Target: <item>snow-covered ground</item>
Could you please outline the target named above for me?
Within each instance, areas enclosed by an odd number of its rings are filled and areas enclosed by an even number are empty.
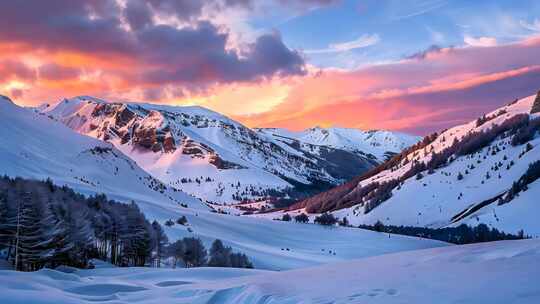
[[[540,302],[540,266],[540,240],[523,240],[518,241],[506,241],[412,251],[385,255],[303,269],[279,272],[214,268],[184,269],[116,268],[101,268],[93,270],[79,270],[69,273],[46,269],[33,273],[19,273],[11,271],[0,271],[0,295],[3,304],[28,303],[92,303],[96,302],[121,303],[223,303],[289,303],[336,303],[391,303],[440,304],[450,303],[501,304],[535,304]]]

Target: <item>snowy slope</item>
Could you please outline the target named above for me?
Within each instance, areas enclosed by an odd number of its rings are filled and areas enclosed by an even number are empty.
[[[321,183],[331,185],[340,183],[377,165],[376,159],[367,154],[355,153],[334,146],[294,145],[254,131],[220,114],[201,107],[180,107],[135,103],[112,103],[86,96],[63,100],[57,105],[39,109],[56,118],[78,132],[110,142],[133,159],[142,167],[156,177],[184,191],[209,202],[224,203],[275,196],[287,188],[293,188],[297,183],[316,187]]]
[[[490,131],[509,124],[510,121],[530,120],[530,126],[540,113],[531,114],[534,103],[540,100],[536,95],[519,100],[485,115],[484,119],[479,122],[475,121],[449,129],[436,136],[425,139],[423,144],[407,151],[399,158],[389,161],[372,173],[355,179],[349,183],[296,204],[293,209],[312,211],[323,210],[325,205],[331,207],[339,217],[347,216],[352,224],[372,224],[379,220],[386,224],[437,227],[467,223],[475,225],[481,222],[508,232],[515,233],[522,228],[529,235],[540,235],[540,224],[536,216],[540,208],[535,199],[540,193],[540,180],[528,185],[528,190],[520,193],[513,199],[506,203],[501,202],[507,195],[514,182],[517,182],[533,162],[540,160],[540,137],[537,130],[531,139],[517,145],[510,144],[514,135],[512,129],[520,129],[515,126],[493,138],[484,135]],[[473,153],[458,152],[465,144],[466,138],[472,138],[476,134],[481,134],[468,142],[480,142],[482,138],[489,142],[484,147]],[[436,163],[439,158],[438,164],[429,170],[430,164]],[[383,198],[383,193],[391,196]],[[448,153],[451,149],[456,152]]]
[[[445,304],[449,303],[506,304],[510,303],[531,304],[540,302],[539,279],[540,240],[523,240],[498,242],[413,251],[386,255],[304,269],[278,272],[216,268],[183,269],[103,268],[92,270],[78,270],[70,274],[47,269],[32,273],[19,273],[11,271],[0,271],[0,293],[4,298],[3,303],[74,303],[104,301],[119,303],[235,303],[284,303],[288,304],[299,303],[385,303]]]
[[[404,149],[417,143],[421,137],[398,132],[379,130],[363,131],[358,129],[333,127],[329,128],[316,127],[297,132],[290,131],[285,129],[273,128],[257,129],[258,132],[272,136],[279,140],[293,139],[303,143],[321,146],[327,146],[345,150],[362,155],[371,155],[381,162],[384,161],[392,155],[400,152]]]
[[[187,204],[190,208],[201,209],[208,209],[202,202],[186,194],[168,187],[137,166],[137,164],[116,149],[110,144],[85,136],[79,135],[63,125],[45,116],[17,106],[5,98],[0,96],[0,174],[45,180],[49,177],[57,184],[70,186],[83,194],[104,193],[115,199],[124,200],[132,199],[150,204],[169,205]],[[128,188],[130,193],[125,193]]]
[[[444,243],[405,237],[388,238],[375,233],[343,228],[329,229],[316,225],[306,225],[227,215],[211,212],[209,208],[196,199],[169,186],[165,189],[160,182],[152,177],[110,144],[76,133],[61,123],[30,110],[18,107],[6,99],[0,97],[0,174],[40,179],[51,178],[56,184],[65,184],[84,194],[104,193],[111,198],[126,202],[134,200],[150,220],[156,219],[162,224],[169,219],[175,220],[184,214],[188,220],[188,226],[177,225],[165,228],[170,240],[188,236],[200,237],[208,247],[214,239],[219,238],[228,245],[247,254],[258,268],[273,269],[290,269],[367,256],[413,249],[446,246]],[[335,255],[329,254],[328,250],[336,251]],[[180,205],[186,204],[187,208]]]

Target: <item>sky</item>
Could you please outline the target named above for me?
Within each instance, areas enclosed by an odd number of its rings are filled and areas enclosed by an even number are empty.
[[[540,87],[540,1],[480,0],[125,0],[92,0],[82,1],[60,0],[27,0],[23,1],[0,1],[0,94],[9,96],[18,104],[28,106],[57,102],[67,97],[89,95],[112,101],[135,101],[177,105],[200,105],[229,116],[251,127],[280,127],[296,130],[317,126],[396,130],[421,135],[440,130],[468,121],[515,99],[537,93]]]

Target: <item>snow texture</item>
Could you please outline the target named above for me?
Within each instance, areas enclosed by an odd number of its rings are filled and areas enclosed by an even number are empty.
[[[448,303],[503,304],[513,303],[532,304],[540,302],[539,278],[540,240],[522,240],[497,242],[412,251],[385,255],[303,269],[280,272],[218,268],[177,269],[121,268],[104,268],[63,272],[46,269],[33,273],[23,273],[5,270],[0,272],[0,293],[3,304],[26,303],[93,303],[97,302],[120,303],[220,303],[224,304],[249,303],[385,303],[444,304]]]

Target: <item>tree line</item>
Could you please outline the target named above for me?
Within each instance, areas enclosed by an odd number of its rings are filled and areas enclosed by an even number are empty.
[[[438,229],[424,227],[406,226],[402,226],[384,225],[382,222],[378,221],[373,225],[359,225],[358,228],[374,231],[388,233],[419,237],[437,240],[457,244],[466,244],[504,240],[515,240],[528,238],[521,229],[517,234],[511,234],[500,231],[495,228],[491,228],[484,224],[483,223],[473,227],[463,224],[456,227],[436,228]]]
[[[369,225],[361,224],[357,226],[350,225],[348,220],[345,216],[340,220],[335,217],[332,213],[324,213],[315,217],[313,223],[325,226],[334,226],[339,225],[353,228],[357,228],[380,232],[426,238],[457,244],[465,244],[505,240],[515,240],[529,238],[522,229],[515,234],[506,233],[495,228],[490,228],[485,224],[480,224],[476,227],[472,227],[465,224],[462,224],[456,227],[436,228],[409,226],[384,225],[381,221],[377,221],[374,225]],[[298,223],[309,223],[309,218],[306,214],[302,213],[293,218]],[[292,221],[293,217],[286,213],[280,220],[285,221]]]
[[[84,268],[91,267],[90,260],[95,258],[107,261],[118,266],[150,266],[159,267],[162,263],[162,259],[170,257],[168,239],[161,225],[157,221],[149,222],[134,202],[126,204],[110,200],[103,194],[86,197],[65,186],[60,187],[53,184],[52,180],[40,181],[2,176],[0,180],[0,251],[4,251],[5,259],[11,263],[16,270],[32,271],[47,267],[53,268],[62,265]],[[193,251],[192,244],[201,243],[197,238],[190,243],[185,241],[184,251],[187,256]],[[242,263],[252,265],[244,254]],[[229,254],[230,259],[239,259],[236,255],[231,258]]]

